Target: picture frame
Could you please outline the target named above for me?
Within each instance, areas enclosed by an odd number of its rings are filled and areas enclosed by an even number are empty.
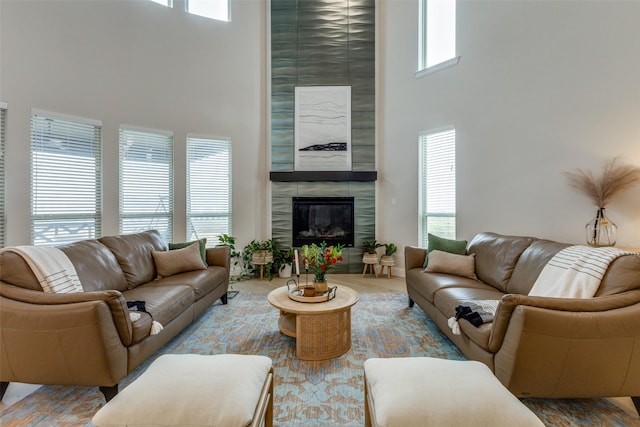
[[[296,86],[295,91],[294,154],[294,170],[299,171],[351,171],[351,86]]]

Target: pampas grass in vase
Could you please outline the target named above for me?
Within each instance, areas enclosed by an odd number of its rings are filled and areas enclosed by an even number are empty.
[[[571,186],[576,188],[592,200],[598,209],[596,215],[586,226],[586,240],[589,245],[596,247],[615,245],[617,237],[617,226],[605,216],[605,209],[608,203],[623,190],[630,188],[640,180],[640,168],[618,163],[618,158],[613,158],[605,163],[601,176],[595,176],[592,172],[579,169],[574,172],[565,172]]]

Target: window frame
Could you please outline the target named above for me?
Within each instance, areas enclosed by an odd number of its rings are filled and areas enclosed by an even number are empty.
[[[174,205],[174,195],[175,191],[174,184],[174,136],[172,132],[153,129],[147,129],[133,126],[123,125],[119,127],[118,137],[119,203],[119,216],[118,225],[120,234],[127,234],[145,231],[151,229],[158,229],[166,241],[172,241],[173,237]],[[161,182],[157,184],[163,191],[166,184],[166,196],[168,200],[164,201],[164,197],[161,193],[158,200],[151,200],[147,203],[141,203],[129,212],[131,207],[129,196],[132,192],[140,196],[148,193],[150,186],[149,181],[143,181],[147,184],[125,188],[128,179],[141,178],[134,170],[130,177],[125,176],[127,169],[124,156],[128,153],[128,146],[124,142],[125,137],[144,137],[145,141],[138,141],[138,143],[146,142],[161,143],[164,138],[167,146],[164,152],[159,152],[161,157],[167,155],[169,162],[165,171],[167,182]],[[125,224],[128,220],[149,220],[149,224],[144,227],[130,227]],[[161,229],[155,221],[164,221],[168,224],[166,229]],[[146,148],[148,155],[153,155],[153,146]],[[151,172],[144,173],[145,178],[152,177]],[[163,171],[154,171],[155,174],[163,175]],[[162,208],[164,212],[157,211]]]
[[[418,69],[416,72],[416,78],[420,78],[454,66],[458,64],[460,58],[457,54],[457,0],[449,0],[455,3],[456,7],[454,22],[455,24],[453,35],[455,39],[454,46],[454,53],[452,57],[432,65],[427,66],[427,51],[430,43],[427,36],[427,24],[428,20],[427,13],[429,0],[419,0],[418,5]]]
[[[215,246],[219,235],[224,234],[232,235],[232,166],[233,148],[231,140],[227,138],[199,136],[198,135],[188,134],[186,140],[186,200],[187,204],[186,209],[186,220],[187,240],[192,240],[205,237],[207,238],[207,247]],[[210,143],[220,146],[224,145],[226,149],[226,169],[213,171],[226,174],[226,182],[215,181],[218,183],[212,186],[217,187],[223,186],[228,195],[226,199],[226,204],[228,208],[225,212],[204,210],[193,214],[194,206],[194,197],[193,190],[195,186],[193,180],[192,172],[195,168],[192,159],[193,154],[203,153],[200,150],[196,151],[192,149],[194,143]],[[193,218],[227,218],[228,227],[217,232],[198,234]],[[203,188],[199,191],[214,190],[209,184],[208,188]],[[211,165],[209,162],[209,167],[215,167],[215,164]],[[209,178],[215,179],[215,175]]]
[[[32,109],[30,116],[30,241],[32,245],[57,245],[82,240],[100,237],[102,232],[102,121]],[[60,176],[71,176],[68,172],[74,169],[60,159],[61,168],[48,170],[43,166],[41,173],[37,168],[39,160],[35,153],[42,152],[34,149],[38,143],[43,144],[45,140],[54,143],[44,148],[63,151],[60,147],[63,143],[67,144],[66,150],[78,147],[85,149],[93,153],[93,168],[94,174],[93,188],[94,194],[93,201],[94,209],[90,214],[86,210],[87,203],[84,204],[85,209],[71,210],[69,212],[57,213],[50,212],[61,206],[59,204],[45,201],[41,203],[37,200],[40,186],[39,182],[35,182],[40,174],[44,174],[42,188],[43,201],[50,192],[46,192],[46,187],[51,187],[51,183],[46,177],[47,173],[55,175],[60,171]],[[73,229],[73,221],[83,221],[81,220],[93,219],[93,229],[84,234],[80,233],[71,238],[51,238],[44,235],[38,237],[36,228],[39,222],[45,223],[58,220],[62,225],[66,219]],[[62,131],[76,130],[80,132],[83,126],[85,131],[94,133],[91,145],[84,147],[69,137],[65,140]],[[41,130],[40,126],[51,128],[51,123],[57,121],[59,128],[56,132]],[[70,206],[78,205],[77,193],[76,196],[69,195]],[[74,171],[74,175],[78,176],[83,171],[82,167]],[[66,188],[67,192],[71,188],[78,191],[78,187],[71,187]],[[90,203],[91,197],[82,200]],[[41,209],[50,213],[35,212]],[[60,235],[56,228],[54,236]],[[63,152],[60,156],[71,156]],[[74,184],[69,179],[67,184]],[[79,134],[71,135],[77,138]],[[55,199],[59,199],[59,192]],[[84,190],[90,187],[85,185]],[[84,169],[88,168],[85,163]]]
[[[221,22],[231,22],[231,0],[224,0],[226,3],[226,19],[222,19],[218,17],[216,17],[192,10],[190,10],[190,0],[184,0],[185,7],[185,11],[190,14],[193,15]],[[209,2],[222,1],[220,0],[208,0]],[[201,2],[206,0],[194,0],[194,2]]]
[[[418,245],[427,248],[428,237],[428,233],[435,234],[442,238],[455,239],[457,231],[457,217],[456,194],[457,190],[456,181],[456,140],[455,127],[451,126],[432,130],[421,132],[418,139]],[[434,137],[436,141],[444,139],[441,136],[452,132],[451,141],[451,146],[447,148],[447,155],[452,156],[453,164],[452,163],[453,198],[452,202],[453,212],[429,212],[429,204],[427,199],[428,183],[428,170],[426,162],[428,162],[429,143]],[[428,218],[453,218],[453,227],[444,233],[441,232],[435,233],[428,227]]]

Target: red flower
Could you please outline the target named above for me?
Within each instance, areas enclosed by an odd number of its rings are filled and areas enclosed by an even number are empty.
[[[321,270],[323,270],[323,271],[327,269],[326,264],[325,266],[324,264],[320,266]]]

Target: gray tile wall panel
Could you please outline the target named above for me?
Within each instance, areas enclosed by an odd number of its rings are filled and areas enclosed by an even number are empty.
[[[271,126],[272,154],[272,171],[294,171],[294,86],[347,85],[352,86],[352,171],[375,171],[375,0],[271,0],[272,109]],[[272,236],[282,242],[291,242],[291,198],[295,196],[353,196],[355,200],[355,217],[356,247],[346,249],[343,253],[345,260],[331,272],[361,273],[363,267],[361,241],[374,239],[375,229],[375,182],[272,182]]]

